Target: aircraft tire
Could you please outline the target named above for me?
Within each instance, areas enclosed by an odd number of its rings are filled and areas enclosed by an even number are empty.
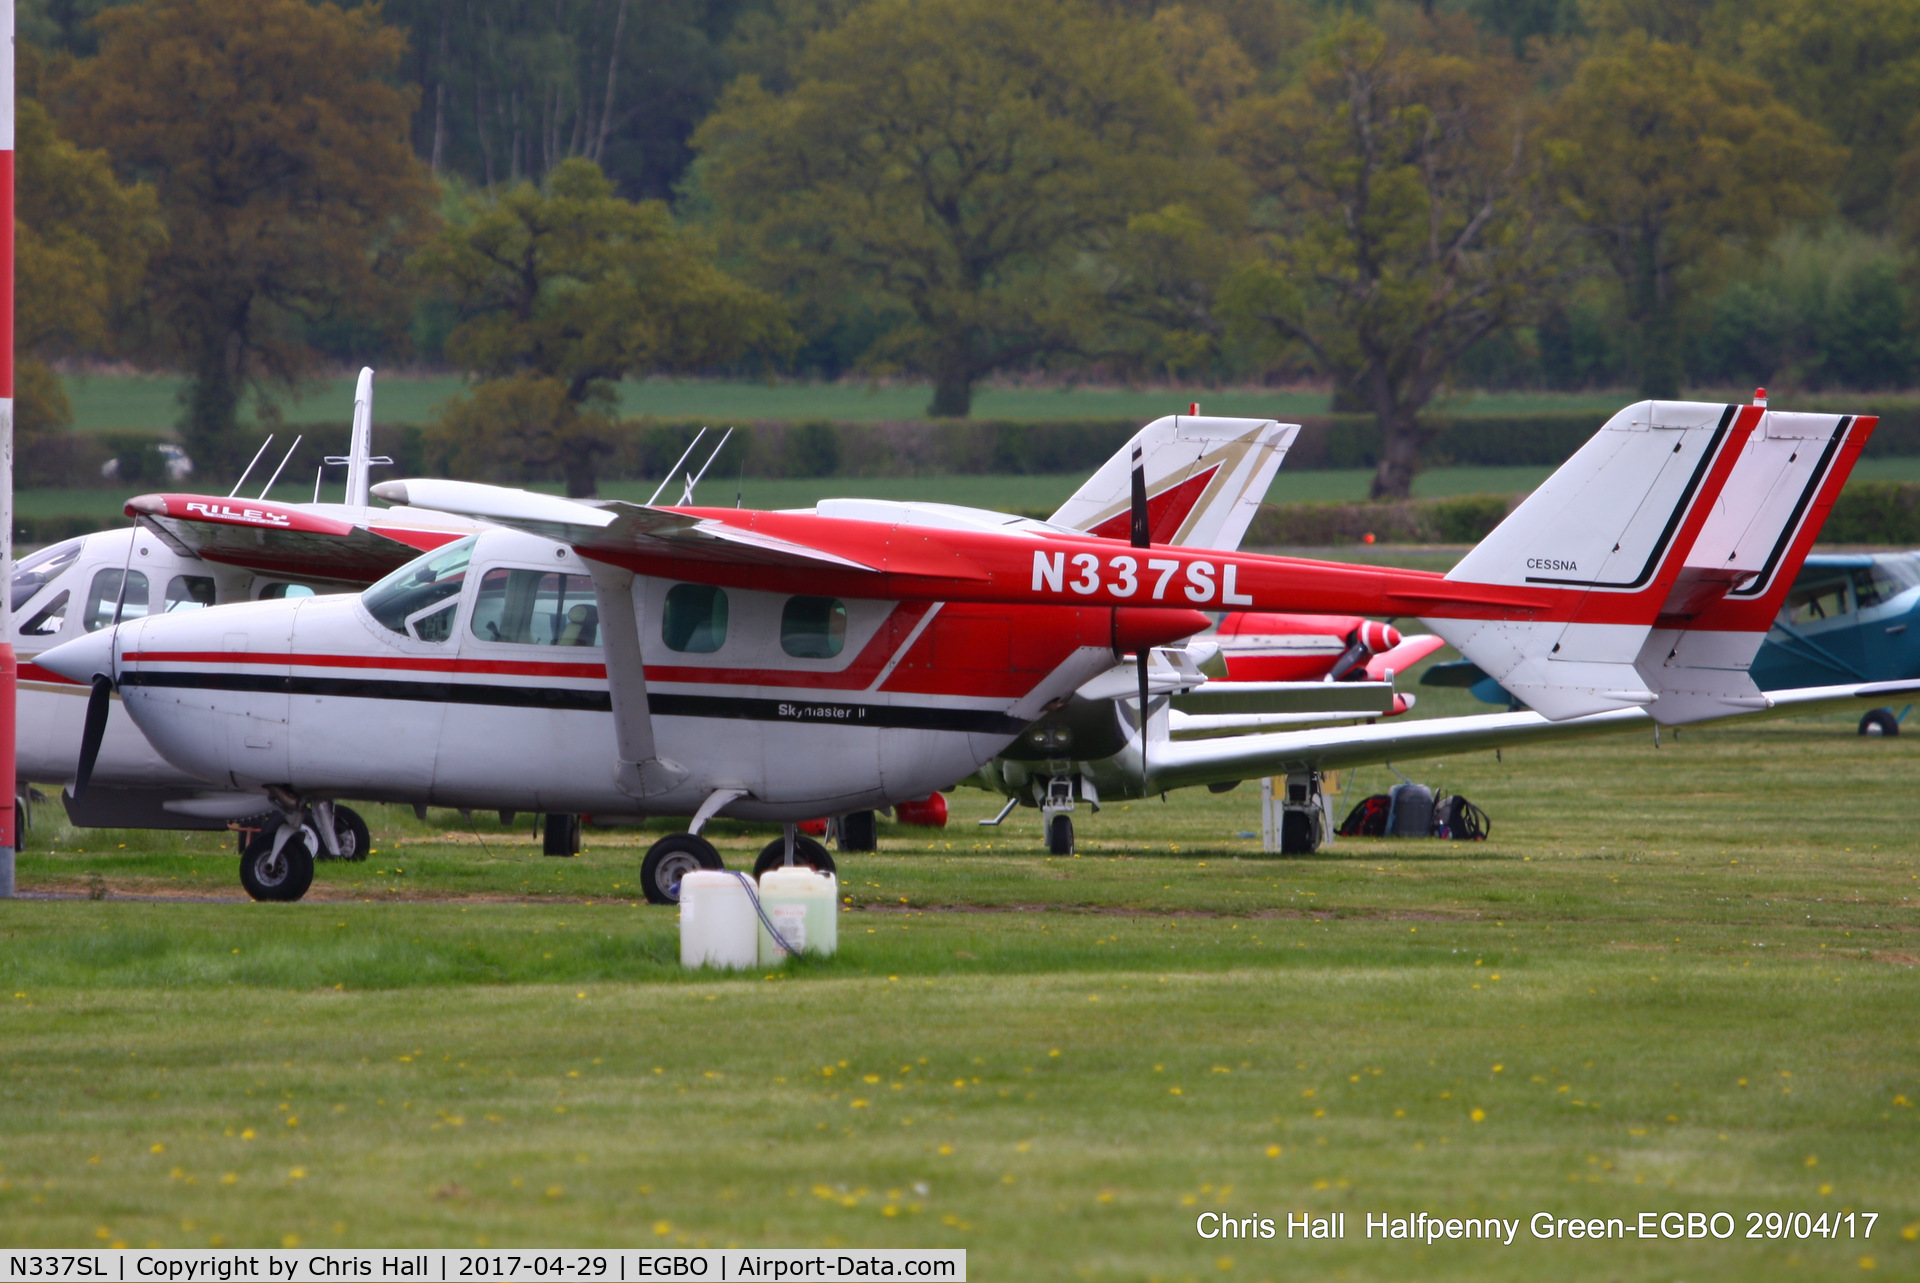
[[[1049,853],[1055,855],[1070,855],[1074,853],[1075,839],[1071,815],[1059,814],[1052,817],[1047,823],[1047,841]]]
[[[1284,811],[1281,818],[1281,836],[1280,853],[1284,855],[1311,855],[1318,847],[1317,827],[1311,815],[1297,811]]]
[[[658,905],[676,905],[679,901],[679,883],[686,874],[698,870],[719,870],[725,868],[722,859],[713,846],[703,838],[689,833],[677,833],[660,839],[649,848],[641,866],[641,881],[647,902]]]
[[[542,855],[556,857],[570,857],[578,855],[581,848],[581,824],[579,815],[571,813],[546,813],[542,822]]]
[[[837,874],[837,868],[832,857],[821,843],[804,835],[795,835],[795,863],[823,873]],[[756,880],[770,869],[784,866],[785,860],[784,837],[774,840],[765,847],[755,861],[754,874]]]
[[[1862,717],[1859,723],[1858,734],[1862,736],[1897,736],[1900,732],[1899,721],[1891,709],[1887,708],[1872,709]]]
[[[291,902],[301,899],[310,887],[314,874],[314,849],[319,846],[318,836],[307,824],[303,826],[283,847],[278,861],[271,860],[273,843],[277,828],[262,829],[249,844],[240,861],[240,881],[250,897],[257,901]]]
[[[338,859],[349,862],[365,862],[370,849],[371,835],[366,822],[358,813],[350,808],[336,804],[334,808],[336,841],[340,852]]]
[[[872,809],[848,813],[838,819],[838,847],[843,852],[872,852],[877,850],[877,815]]]

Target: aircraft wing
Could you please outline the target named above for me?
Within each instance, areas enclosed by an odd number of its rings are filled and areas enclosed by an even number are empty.
[[[477,483],[429,479],[386,482],[372,488],[375,496],[397,504],[460,513],[565,543],[584,553],[645,554],[740,565],[818,569],[824,567],[874,572],[884,567],[784,539],[678,511],[613,500],[582,501]]]
[[[473,532],[474,522],[422,513],[393,514],[391,521],[382,510],[347,508],[341,505],[309,505],[190,494],[147,494],[130,499],[123,510],[180,554],[268,574],[365,586],[427,551]]]
[[[1249,735],[1204,740],[1155,742],[1150,749],[1150,792],[1315,769],[1322,771],[1446,754],[1653,729],[1658,725],[1643,709],[1631,708],[1554,721],[1532,712],[1412,720],[1400,719],[1365,726]],[[1802,716],[1839,711],[1863,711],[1881,705],[1920,698],[1920,680],[1828,686],[1769,692],[1770,708],[1713,719],[1715,723]]]

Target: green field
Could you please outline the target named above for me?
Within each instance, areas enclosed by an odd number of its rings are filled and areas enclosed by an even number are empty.
[[[674,915],[639,903],[636,866],[650,832],[591,831],[580,859],[542,859],[525,823],[371,807],[377,849],[366,865],[323,865],[309,900],[286,907],[239,902],[226,838],[74,831],[43,807],[19,868],[29,898],[0,905],[1,1240],[10,1245],[964,1245],[976,1278],[1738,1279],[1920,1272],[1919,836],[1909,814],[1920,739],[1863,740],[1835,718],[1611,740],[1406,764],[1416,778],[1469,794],[1495,818],[1485,845],[1344,840],[1309,860],[1259,855],[1257,789],[1186,793],[1081,816],[1082,856],[1046,857],[1031,812],[981,830],[991,799],[962,791],[945,832],[883,828],[883,852],[846,859],[841,954],[832,962],[726,978],[678,969]],[[1538,1242],[1524,1228],[1533,1213],[1605,1218],[1671,1210],[1737,1213],[1740,1236],[1724,1241]],[[1520,1217],[1515,1245],[1367,1243],[1365,1213]],[[1244,1215],[1348,1211],[1348,1240],[1203,1242],[1193,1228],[1204,1209]],[[1746,1212],[1879,1213],[1871,1239],[1746,1239]],[[721,825],[728,862],[744,863],[771,831]],[[1478,709],[1460,691],[1424,692],[1421,714]],[[1393,782],[1379,767],[1360,773],[1352,796]]]
[[[623,412],[677,418],[711,418],[715,421],[831,419],[845,421],[892,421],[924,418],[931,387],[913,384],[757,382],[665,378],[623,382],[620,391]],[[1031,420],[1082,418],[1150,418],[1181,411],[1197,400],[1209,414],[1283,417],[1328,413],[1330,395],[1309,390],[1087,387],[1035,388],[985,386],[975,394],[974,417]],[[134,429],[161,432],[175,427],[184,379],[171,375],[68,374],[64,378],[79,430]],[[1435,406],[1436,410],[1529,413],[1554,410],[1585,410],[1604,416],[1634,398],[1620,390],[1576,393],[1464,393]],[[375,415],[381,422],[423,422],[433,417],[440,402],[467,385],[459,376],[382,375],[375,382]],[[286,423],[343,423],[350,417],[355,383],[353,375],[312,380],[299,399],[281,404]]]

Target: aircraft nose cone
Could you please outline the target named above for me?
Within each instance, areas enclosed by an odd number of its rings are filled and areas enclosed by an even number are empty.
[[[32,662],[43,668],[82,685],[90,685],[96,675],[114,676],[114,628],[103,628],[40,653]]]

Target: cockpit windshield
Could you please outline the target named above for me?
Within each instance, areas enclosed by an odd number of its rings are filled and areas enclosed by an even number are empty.
[[[56,578],[78,558],[85,540],[76,538],[40,550],[19,561],[11,577],[10,590],[10,610],[17,613],[43,587]]]
[[[453,618],[477,537],[471,536],[409,562],[366,590],[361,600],[373,618],[392,631],[426,641],[446,641],[451,635]]]

